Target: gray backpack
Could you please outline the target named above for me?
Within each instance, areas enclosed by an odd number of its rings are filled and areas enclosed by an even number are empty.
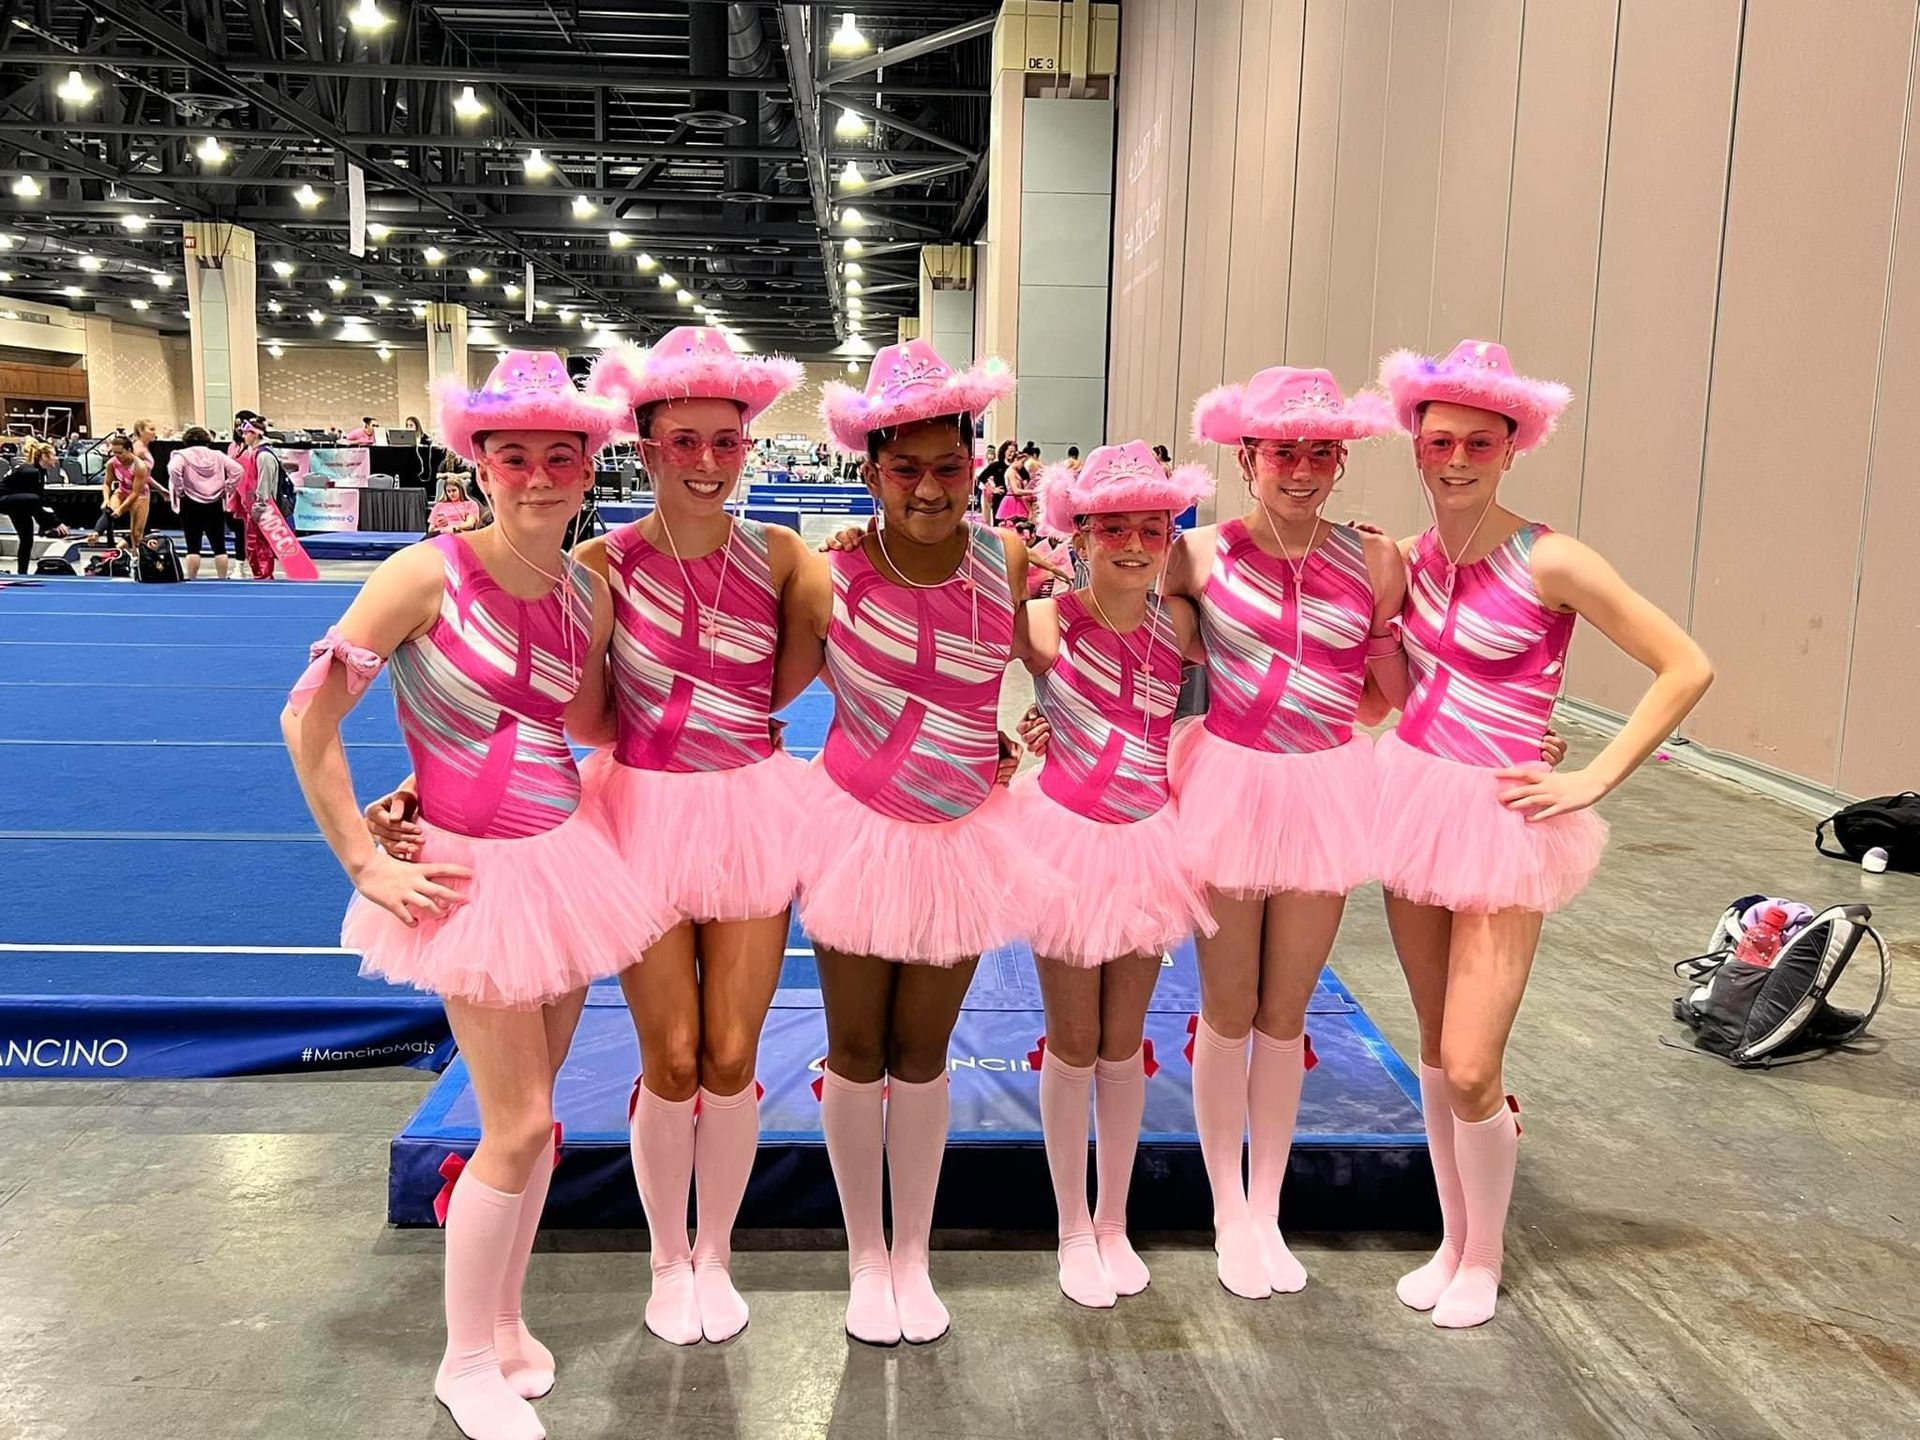
[[[1736,1066],[1763,1068],[1824,1055],[1863,1035],[1888,994],[1891,963],[1883,940],[1870,924],[1870,908],[1860,904],[1835,906],[1817,914],[1784,945],[1770,968],[1734,959],[1744,911],[1767,897],[1750,896],[1734,902],[1717,923],[1708,953],[1675,964],[1675,973],[1693,987],[1672,1002],[1675,1018],[1690,1027],[1693,1047]],[[1861,945],[1869,939],[1878,956],[1879,972],[1874,1000],[1863,1012],[1849,1011],[1833,1005],[1826,999]]]

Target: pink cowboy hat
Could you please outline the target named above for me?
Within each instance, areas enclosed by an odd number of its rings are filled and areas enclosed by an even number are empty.
[[[1396,350],[1382,359],[1379,377],[1392,399],[1400,427],[1411,433],[1417,429],[1419,406],[1431,402],[1455,403],[1501,414],[1514,421],[1515,452],[1527,451],[1548,439],[1558,418],[1573,398],[1568,386],[1556,382],[1515,375],[1506,347],[1495,342],[1462,340],[1445,360],[1437,362],[1410,350]]]
[[[1194,408],[1193,429],[1195,439],[1237,447],[1246,439],[1308,439],[1350,441],[1382,436],[1396,429],[1393,411],[1385,396],[1365,389],[1345,399],[1334,376],[1326,370],[1278,366],[1259,371],[1244,385],[1223,385],[1202,396]]]
[[[837,446],[849,454],[866,455],[869,435],[874,431],[953,414],[967,414],[977,419],[993,402],[1013,390],[1015,379],[1004,362],[988,357],[966,372],[954,372],[926,339],[916,339],[882,348],[874,357],[864,393],[840,382],[830,382],[825,388],[821,411]]]
[[[587,392],[618,405],[627,418],[616,429],[614,438],[624,440],[638,438],[630,419],[638,408],[657,402],[679,399],[704,398],[731,400],[741,406],[743,427],[750,425],[772,402],[801,384],[804,371],[798,362],[785,358],[736,355],[724,334],[715,328],[686,326],[670,330],[647,349],[628,342],[602,354],[593,369]]]
[[[478,460],[482,436],[503,431],[557,431],[581,434],[589,456],[605,447],[619,412],[607,402],[582,394],[568,373],[564,362],[556,352],[513,350],[498,361],[483,387],[471,391],[455,376],[445,376],[433,386],[434,430],[447,448],[469,460]]]
[[[1168,510],[1176,516],[1214,491],[1215,481],[1204,465],[1182,465],[1168,475],[1145,441],[1136,440],[1095,448],[1077,472],[1062,464],[1050,465],[1041,476],[1039,494],[1042,528],[1057,536],[1070,536],[1076,531],[1078,516],[1114,512]]]

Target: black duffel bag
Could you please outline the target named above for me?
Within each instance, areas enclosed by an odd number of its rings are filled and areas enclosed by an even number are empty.
[[[1857,862],[1869,849],[1880,848],[1887,852],[1887,869],[1920,873],[1920,793],[1910,791],[1856,802],[1839,810],[1816,826],[1816,849],[1824,856]],[[1829,848],[1824,833],[1830,826],[1837,848]]]

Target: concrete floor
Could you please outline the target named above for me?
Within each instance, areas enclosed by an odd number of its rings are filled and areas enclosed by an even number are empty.
[[[1904,978],[1862,1052],[1772,1073],[1745,1073],[1659,1046],[1676,986],[1667,964],[1698,949],[1725,902],[1749,890],[1874,903],[1903,970],[1914,962],[1920,879],[1870,876],[1813,855],[1807,818],[1720,782],[1656,763],[1608,803],[1614,847],[1593,891],[1551,924],[1512,1051],[1510,1080],[1526,1111],[1501,1315],[1482,1331],[1443,1334],[1393,1300],[1392,1283],[1430,1244],[1415,1235],[1297,1236],[1314,1281],[1302,1295],[1247,1304],[1217,1286],[1203,1236],[1146,1237],[1153,1288],[1105,1315],[1076,1310],[1057,1293],[1046,1236],[945,1236],[935,1269],[956,1328],[936,1346],[879,1353],[842,1338],[843,1260],[828,1236],[745,1235],[736,1270],[755,1320],[729,1347],[675,1350],[641,1330],[645,1256],[634,1234],[556,1234],[534,1259],[528,1313],[562,1359],[560,1386],[539,1408],[553,1436],[804,1437],[1288,1437],[1911,1437],[1920,1432],[1920,1265],[1912,1232],[1920,1194],[1920,1008]],[[332,1078],[147,1084],[13,1083],[0,1088],[0,1436],[7,1440],[454,1436],[427,1392],[438,1351],[439,1236],[383,1227],[386,1143],[431,1082],[409,1071]],[[1374,892],[1356,897],[1335,964],[1404,1054],[1414,1034]]]

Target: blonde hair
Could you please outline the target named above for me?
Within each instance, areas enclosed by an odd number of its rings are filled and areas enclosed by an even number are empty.
[[[51,444],[44,441],[32,441],[27,444],[24,454],[26,463],[30,465],[39,465],[43,456],[51,456],[57,459],[57,449]]]

